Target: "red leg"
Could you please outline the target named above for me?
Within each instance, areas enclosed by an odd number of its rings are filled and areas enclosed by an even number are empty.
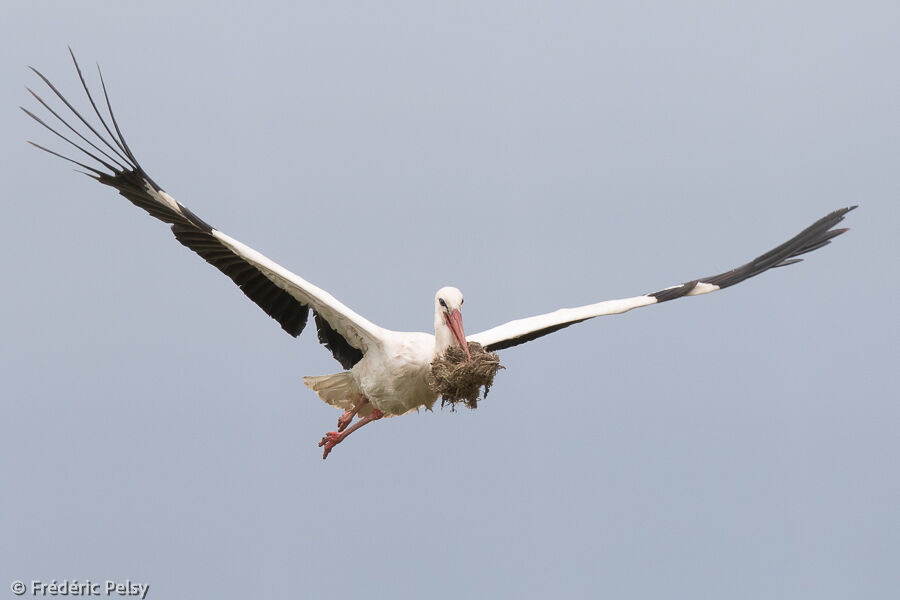
[[[340,432],[347,428],[359,411],[369,401],[364,395],[360,395],[360,399],[351,410],[345,411],[343,415],[339,418],[337,426],[338,427],[337,431]]]
[[[324,446],[323,459],[326,459],[331,450],[338,444],[342,442],[346,437],[356,430],[368,423],[379,419],[383,417],[383,413],[377,409],[373,409],[372,413],[356,422],[356,423],[342,432],[334,431],[326,433],[318,445],[320,447]]]

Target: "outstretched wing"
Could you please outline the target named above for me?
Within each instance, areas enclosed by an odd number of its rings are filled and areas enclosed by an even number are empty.
[[[81,84],[99,122],[98,128],[83,117],[46,77],[36,70],[32,69],[72,113],[68,122],[33,91],[28,90],[46,110],[69,132],[78,138],[74,141],[25,108],[25,112],[43,126],[87,156],[94,165],[78,161],[32,142],[34,146],[79,166],[92,178],[115,189],[132,203],[156,218],[172,225],[171,230],[178,241],[195,252],[234,281],[245,295],[256,303],[290,335],[298,336],[306,325],[310,308],[314,311],[319,339],[345,368],[350,368],[361,359],[367,348],[380,342],[384,330],[355,313],[327,293],[249,247],[212,227],[184,206],[177,202],[149,177],[137,161],[122,135],[111,108],[106,88],[100,75],[101,86],[111,129],[90,92],[78,63],[72,55]]]
[[[701,295],[729,287],[772,268],[790,265],[803,260],[796,257],[820,248],[830,243],[831,239],[845,232],[848,228],[834,229],[855,206],[835,210],[819,220],[786,242],[740,267],[714,276],[700,278],[655,292],[635,297],[607,301],[575,308],[561,309],[554,312],[513,321],[467,337],[471,341],[481,343],[487,351],[495,351],[524,343],[594,317],[623,313],[636,308],[689,296]]]

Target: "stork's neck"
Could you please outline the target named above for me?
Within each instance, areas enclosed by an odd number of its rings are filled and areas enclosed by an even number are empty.
[[[435,334],[435,357],[443,355],[449,347],[456,343],[451,330],[447,324],[444,317],[445,312],[438,307],[435,312],[434,322]]]

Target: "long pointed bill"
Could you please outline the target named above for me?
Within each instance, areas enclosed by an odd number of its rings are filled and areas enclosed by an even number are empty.
[[[444,316],[445,321],[451,330],[456,340],[460,346],[466,352],[467,360],[471,359],[463,327],[461,314],[459,310],[455,310],[448,316],[445,312]]]

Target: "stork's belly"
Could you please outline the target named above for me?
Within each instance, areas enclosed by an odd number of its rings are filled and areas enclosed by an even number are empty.
[[[402,389],[392,394],[388,394],[369,397],[372,404],[388,416],[397,416],[423,407],[430,409],[436,401],[437,397],[426,385],[418,386],[411,386],[408,390]]]
[[[436,394],[430,390],[427,384],[425,374],[412,373],[408,376],[393,379],[388,387],[381,382],[367,387],[363,381],[360,387],[372,405],[379,409],[386,415],[401,415],[421,407],[431,408],[437,398]]]
[[[364,359],[353,368],[353,373],[360,388],[372,405],[388,416],[400,415],[422,407],[431,408],[438,396],[429,388],[426,380],[431,364],[415,361],[397,360],[398,356],[392,358],[396,359],[387,364],[369,362]]]

